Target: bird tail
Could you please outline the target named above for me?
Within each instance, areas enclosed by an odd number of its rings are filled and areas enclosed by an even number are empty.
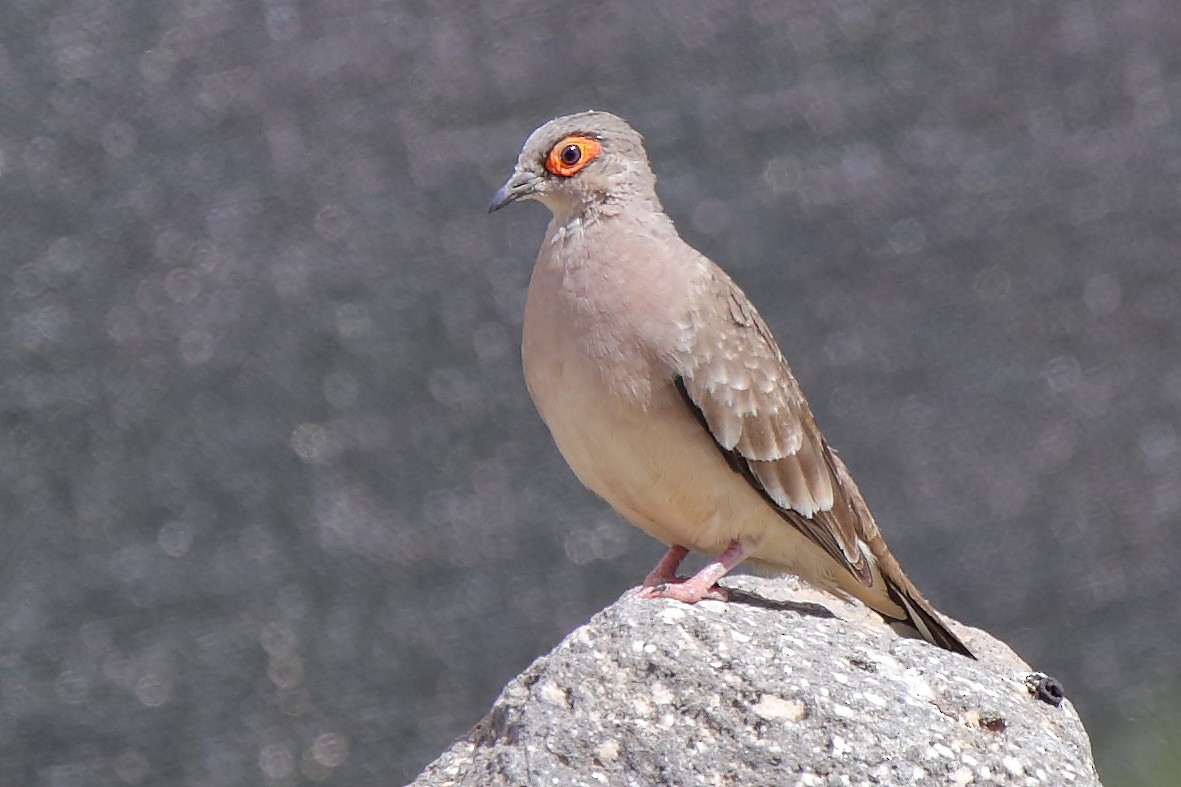
[[[975,660],[975,656],[941,619],[928,602],[920,596],[912,593],[892,582],[889,578],[885,578],[885,585],[890,598],[906,612],[907,619],[890,621],[915,630],[921,638],[936,646]]]

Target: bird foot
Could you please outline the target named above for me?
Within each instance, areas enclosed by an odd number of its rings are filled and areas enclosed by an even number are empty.
[[[687,579],[676,576],[676,570],[688,551],[684,546],[674,545],[647,577],[642,586],[634,590],[634,597],[640,599],[672,599],[688,604],[693,604],[704,599],[728,601],[730,597],[728,592],[717,585],[717,581],[749,554],[749,546],[734,538],[722,553],[695,575]]]
[[[638,587],[633,593],[633,597],[637,599],[671,599],[690,605],[702,600],[709,600],[728,601],[730,597],[728,592],[723,588],[717,585],[705,586],[699,583],[694,583],[692,579],[687,580],[678,578],[678,582],[672,583],[668,582],[655,585]]]

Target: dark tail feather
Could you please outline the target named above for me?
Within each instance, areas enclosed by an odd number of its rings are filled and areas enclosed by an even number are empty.
[[[975,660],[975,656],[959,638],[941,621],[936,613],[923,600],[910,598],[905,592],[887,580],[886,586],[891,598],[907,612],[908,617],[903,624],[916,630],[923,639],[941,648]]]

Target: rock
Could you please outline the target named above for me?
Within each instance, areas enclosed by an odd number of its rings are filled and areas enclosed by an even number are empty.
[[[737,592],[730,603],[707,601],[693,606],[623,597],[577,630],[507,685],[487,716],[419,775],[414,787],[461,785],[1046,785],[1099,786],[1087,735],[1068,697],[1057,707],[1036,695],[1028,666],[1004,645],[983,632],[954,625],[981,661],[972,661],[916,640],[898,637],[871,611],[807,588],[792,579],[732,578],[726,584]]]

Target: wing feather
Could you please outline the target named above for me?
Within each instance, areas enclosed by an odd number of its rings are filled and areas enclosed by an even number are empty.
[[[790,526],[795,527],[864,584],[872,583],[872,571],[861,545],[877,527],[864,521],[833,472],[833,457],[818,428],[796,380],[767,327],[749,300],[725,274],[714,268],[702,285],[702,293],[722,293],[721,297],[703,297],[700,309],[692,315],[675,361],[678,389],[701,423],[707,428],[732,468],[741,473]]]

